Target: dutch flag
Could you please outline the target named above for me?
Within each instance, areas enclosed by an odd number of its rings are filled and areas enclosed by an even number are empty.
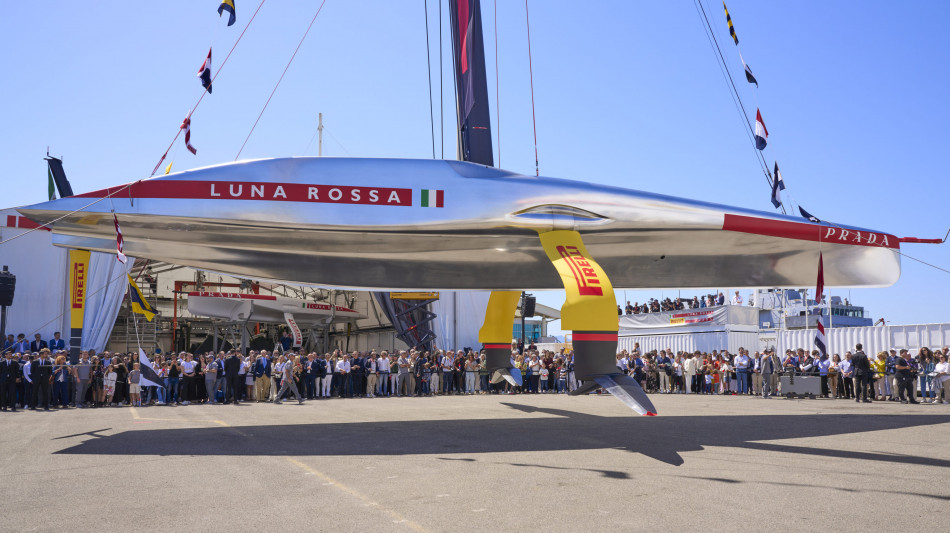
[[[767,144],[768,133],[763,121],[760,111],[757,109],[755,128],[755,138],[756,148],[763,151]]]

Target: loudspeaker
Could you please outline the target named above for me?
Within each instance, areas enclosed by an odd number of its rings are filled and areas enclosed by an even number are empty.
[[[533,317],[535,314],[536,298],[532,296],[526,296],[524,300],[523,307],[523,316],[527,318],[528,317]]]
[[[16,276],[4,270],[5,271],[0,272],[0,306],[11,306],[13,302],[16,282]]]

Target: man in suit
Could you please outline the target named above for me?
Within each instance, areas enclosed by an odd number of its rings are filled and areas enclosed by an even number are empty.
[[[227,388],[225,396],[225,403],[232,400],[234,405],[239,405],[241,382],[240,372],[242,360],[238,352],[232,352],[224,361],[223,365]]]
[[[61,338],[61,333],[57,331],[54,334],[54,338],[48,342],[48,346],[53,353],[63,350],[66,350],[66,345],[65,340]]]
[[[852,355],[852,360],[854,379],[855,396],[856,402],[872,403],[868,397],[867,392],[871,370],[870,367],[870,362],[866,354],[864,353],[862,344],[856,344],[856,352]]]
[[[25,339],[25,334],[21,333],[17,336],[17,340],[13,346],[13,353],[20,353],[26,355],[31,353],[30,347],[30,343]]]
[[[48,411],[50,402],[50,388],[53,372],[53,362],[48,348],[44,348],[40,350],[39,358],[33,361],[30,366],[30,372],[33,383],[31,410],[35,410],[42,403],[44,410]]]
[[[262,350],[256,362],[253,371],[255,379],[255,388],[256,398],[258,402],[264,402],[268,401],[271,383],[271,363],[269,355],[266,350]]]
[[[41,339],[41,334],[37,333],[35,335],[35,340],[30,343],[30,350],[33,352],[41,352],[41,350],[48,348],[47,342]]]
[[[5,411],[9,408],[12,412],[16,412],[16,395],[17,383],[20,382],[20,366],[17,362],[13,360],[11,351],[7,351],[0,363],[0,410]]]
[[[778,391],[773,390],[773,382],[772,377],[777,374],[780,367],[776,363],[776,359],[771,350],[767,350],[756,363],[758,366],[757,371],[761,374],[762,388],[762,394],[763,398],[767,399]]]
[[[920,403],[915,399],[917,375],[917,362],[912,359],[909,351],[901,348],[900,355],[895,365],[896,373],[898,377],[898,391],[899,401],[904,404],[908,403],[915,404]],[[905,390],[907,394],[905,397]]]

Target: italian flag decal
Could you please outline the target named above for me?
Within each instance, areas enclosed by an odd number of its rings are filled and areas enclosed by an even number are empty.
[[[444,208],[444,190],[433,190],[421,189],[421,207],[429,207]]]

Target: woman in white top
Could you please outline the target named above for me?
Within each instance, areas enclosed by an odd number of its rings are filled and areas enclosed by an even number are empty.
[[[104,376],[105,405],[111,405],[112,403],[117,377],[114,365],[110,365],[107,370]]]
[[[938,357],[938,361],[934,369],[934,389],[935,395],[933,400],[937,404],[940,400],[942,391],[943,397],[943,404],[950,404],[950,364],[946,355],[940,354]]]

